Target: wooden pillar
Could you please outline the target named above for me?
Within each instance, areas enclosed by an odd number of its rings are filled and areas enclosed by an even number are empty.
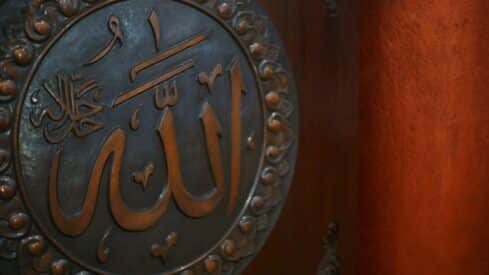
[[[489,275],[489,16],[489,1],[483,0],[371,0],[362,2],[360,10],[360,91],[359,134],[360,138],[359,177],[359,214],[357,252],[358,265],[357,274],[368,275],[388,274],[403,275],[463,275]]]

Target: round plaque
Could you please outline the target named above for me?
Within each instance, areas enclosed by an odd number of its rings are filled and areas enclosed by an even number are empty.
[[[0,258],[17,261],[20,274],[234,274],[241,272],[260,248],[278,217],[288,191],[295,163],[297,116],[295,88],[281,44],[271,24],[257,5],[250,0],[110,0],[104,1],[84,0],[14,0],[0,2],[0,25],[4,26],[0,44]]]

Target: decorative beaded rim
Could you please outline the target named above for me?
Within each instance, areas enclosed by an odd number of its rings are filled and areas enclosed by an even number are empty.
[[[211,15],[230,31],[247,50],[258,75],[261,88],[265,92],[263,101],[265,106],[266,147],[259,178],[248,200],[246,208],[241,214],[233,227],[219,244],[199,260],[179,269],[176,273],[183,274],[221,274],[240,273],[262,245],[278,217],[290,184],[295,164],[297,119],[295,91],[292,75],[287,70],[287,62],[275,32],[259,7],[249,0],[173,0],[193,6]],[[91,11],[119,1],[115,0],[100,1],[94,0],[32,0],[27,6],[22,24],[9,25],[7,29],[7,40],[0,45],[0,103],[0,157],[0,258],[17,259],[20,267],[26,274],[50,272],[52,274],[91,274],[82,267],[67,259],[43,237],[38,228],[32,221],[18,191],[16,180],[16,168],[12,163],[16,139],[12,138],[15,115],[19,89],[26,84],[44,48],[63,30],[76,23],[76,19]],[[250,139],[248,146],[255,146]]]

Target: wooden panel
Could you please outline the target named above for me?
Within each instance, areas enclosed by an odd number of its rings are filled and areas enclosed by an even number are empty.
[[[355,12],[352,0],[344,1],[337,17],[333,18],[329,17],[324,1],[312,0],[305,2],[301,0],[260,0],[262,4],[271,16],[283,39],[292,63],[298,86],[301,111],[301,129],[298,164],[294,183],[282,216],[266,246],[245,274],[293,274],[314,274],[324,252],[321,241],[327,230],[327,223],[334,219],[339,219],[345,239],[354,232],[353,205],[354,199],[355,177],[356,115],[357,111],[356,88],[356,26],[354,22]],[[348,264],[353,247],[352,243],[345,241],[339,246],[344,257],[345,275],[353,265]]]
[[[489,4],[486,0],[394,1],[373,0],[363,2],[360,24],[361,33],[360,84],[360,122],[359,133],[361,140],[359,203],[360,215],[358,248],[358,269],[364,275],[390,274],[403,275],[413,274],[426,275],[440,274],[449,275],[469,274],[474,275],[489,274],[489,220],[487,216],[489,212],[489,139],[488,72],[489,20],[486,14]]]

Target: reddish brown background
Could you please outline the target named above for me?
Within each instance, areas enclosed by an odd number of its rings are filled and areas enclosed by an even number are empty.
[[[358,268],[362,274],[475,275],[489,275],[489,69],[489,21],[488,17],[489,1],[484,0],[388,1],[362,1],[360,21],[360,109],[359,135],[361,139],[359,186],[359,213]]]
[[[342,260],[342,275],[463,275],[489,275],[489,15],[489,0],[373,0],[365,1],[341,0],[338,17],[329,18],[322,0],[262,0],[284,39],[298,82],[302,109],[300,150],[296,179],[282,217],[269,242],[249,269],[247,275],[301,275],[314,274],[323,252],[320,241],[328,222],[336,218],[340,224],[340,256]]]

